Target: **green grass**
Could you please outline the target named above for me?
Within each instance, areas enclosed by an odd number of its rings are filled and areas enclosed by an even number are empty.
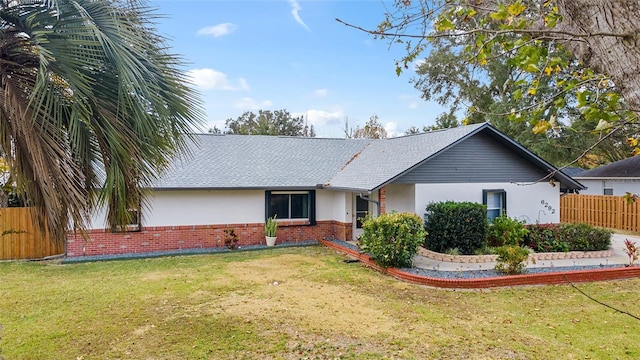
[[[586,359],[631,359],[640,357],[640,322],[592,302],[568,286],[525,287],[479,291],[456,291],[436,289],[403,283],[356,264],[345,264],[343,256],[321,246],[261,251],[63,265],[52,263],[0,262],[0,358],[9,359],[413,359],[437,358],[456,359]],[[637,314],[640,279],[577,285],[583,290],[602,301]]]

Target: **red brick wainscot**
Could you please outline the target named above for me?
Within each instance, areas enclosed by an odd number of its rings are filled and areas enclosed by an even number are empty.
[[[225,234],[223,230],[233,228],[238,236],[238,246],[257,245],[265,244],[264,231],[264,223],[209,225],[143,227],[141,231],[131,232],[113,232],[107,229],[99,229],[89,230],[86,239],[79,233],[70,232],[67,237],[66,252],[67,257],[144,253],[173,250],[213,248],[224,247]],[[324,238],[332,238],[344,240],[351,239],[352,224],[333,221],[317,221],[315,226],[309,225],[308,221],[279,221],[278,238],[277,243],[294,243],[311,240],[320,240]]]

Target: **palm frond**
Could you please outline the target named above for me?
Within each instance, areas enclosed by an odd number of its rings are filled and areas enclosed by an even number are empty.
[[[0,10],[0,153],[9,166],[19,188],[24,189],[30,203],[35,207],[39,222],[59,241],[63,241],[70,222],[81,230],[85,228],[91,213],[98,206],[107,206],[109,226],[123,225],[131,220],[129,209],[138,206],[144,199],[144,189],[168,166],[170,159],[185,150],[188,138],[184,136],[201,126],[202,110],[197,93],[192,90],[180,66],[180,58],[167,52],[165,39],[156,34],[152,21],[155,15],[144,1],[64,0],[38,1],[3,1]]]

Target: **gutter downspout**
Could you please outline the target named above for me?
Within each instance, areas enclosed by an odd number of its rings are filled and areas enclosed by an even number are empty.
[[[375,200],[369,199],[371,198],[367,195],[364,195],[361,193],[360,192],[358,196],[362,199],[372,203],[376,204],[376,211],[377,209],[376,217],[380,215],[380,208],[381,210],[380,202]]]

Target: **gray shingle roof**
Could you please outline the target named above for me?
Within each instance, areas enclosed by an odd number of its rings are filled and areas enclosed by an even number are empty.
[[[311,188],[327,182],[353,155],[362,150],[370,140],[356,139],[298,138],[293,137],[201,134],[195,136],[195,142],[190,144],[192,156],[176,161],[167,173],[155,184],[154,188],[205,188],[209,189],[252,188]]]
[[[569,176],[574,177],[578,176],[578,174],[580,174],[586,171],[585,169],[577,167],[566,167],[561,169],[562,172]]]
[[[326,188],[373,191],[424,162],[436,154],[479,131],[489,131],[502,138],[512,150],[522,152],[530,161],[546,171],[554,168],[487,124],[476,124],[414,135],[381,140],[357,139],[300,138],[292,137],[200,134],[194,136],[195,140],[190,146],[192,156],[174,162],[168,171],[151,188],[158,189],[309,189],[321,185]],[[582,188],[582,186],[563,173],[554,175],[573,187]]]
[[[428,158],[458,141],[487,124],[476,124],[420,134],[375,141],[368,146],[341,171],[334,176],[329,183],[330,187],[365,190],[373,190],[417,165]]]
[[[577,175],[573,175],[577,178],[592,178],[596,177],[601,178],[615,178],[636,177],[640,177],[640,156],[636,156],[618,161],[589,170],[583,172]]]

